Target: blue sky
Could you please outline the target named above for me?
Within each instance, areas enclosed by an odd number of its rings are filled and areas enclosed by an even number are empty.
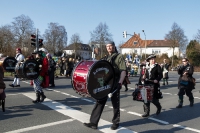
[[[146,31],[145,32],[147,40],[160,40],[164,39],[165,34],[167,34],[171,29],[172,24],[175,22],[184,30],[185,34],[188,38],[188,40],[192,40],[197,33],[198,29],[200,29],[200,0],[33,0],[0,0],[0,6],[1,4],[0,13],[0,26],[8,24],[15,20],[13,18],[17,17],[23,14],[30,17],[34,23],[34,27],[39,29],[42,35],[43,34],[49,23],[52,22],[65,26],[66,30],[68,34],[68,45],[72,35],[78,33],[82,41],[87,44],[91,38],[90,34],[101,22],[107,24],[109,28],[109,32],[113,35],[112,37],[117,45],[122,41],[126,42],[131,36],[127,36],[127,39],[123,38],[123,31],[126,30],[128,34],[139,33],[142,39],[146,39],[142,30]]]

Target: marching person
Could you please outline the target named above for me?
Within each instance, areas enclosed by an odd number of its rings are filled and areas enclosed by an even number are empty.
[[[178,85],[179,93],[178,91],[179,101],[179,105],[175,108],[182,108],[183,102],[183,95],[185,95],[185,92],[188,97],[189,97],[190,105],[192,107],[194,103],[194,98],[192,92],[192,91],[195,87],[194,86],[193,77],[192,77],[194,70],[193,66],[190,64],[188,59],[187,58],[183,58],[182,61],[183,65],[181,65],[178,69],[178,73],[180,76],[178,81]]]
[[[111,129],[114,130],[115,130],[119,127],[120,117],[120,94],[120,90],[123,82],[126,75],[126,67],[123,55],[122,54],[118,54],[117,49],[116,50],[115,43],[112,41],[108,42],[107,41],[106,47],[108,54],[104,59],[105,59],[110,62],[113,65],[115,74],[116,75],[115,79],[115,83],[114,90],[116,89],[116,92],[112,95],[111,100],[113,108],[114,115],[112,121],[113,125],[112,123]],[[103,111],[105,105],[107,100],[108,96],[107,97],[101,100],[97,100],[95,105],[92,111],[90,118],[90,122],[88,123],[84,123],[84,125],[88,127],[93,129],[97,129],[99,120]],[[114,56],[117,54],[117,57]]]
[[[25,59],[23,54],[22,53],[21,49],[19,48],[16,49],[16,54],[15,58],[17,61],[17,63],[20,63],[24,61],[24,59]],[[16,74],[14,80],[12,84],[9,84],[9,86],[14,87],[20,87],[20,80],[17,76]]]
[[[56,64],[50,53],[47,53],[46,56],[48,60],[48,70],[49,80],[49,84],[51,84],[50,88],[51,87],[55,87],[54,76],[55,78],[55,73],[54,73],[56,69]]]
[[[159,88],[160,86],[159,82],[162,78],[162,71],[160,65],[158,65],[155,61],[156,57],[155,55],[151,55],[145,60],[150,63],[145,65],[147,66],[145,67],[142,66],[141,74],[139,80],[139,84],[150,85],[153,84],[154,88],[152,103],[157,107],[156,115],[160,114],[162,108],[159,101],[159,90],[160,92]],[[147,103],[144,102],[144,106],[143,104],[145,114],[142,115],[142,117],[148,117],[150,112],[150,101],[145,102]]]
[[[48,59],[44,56],[46,56],[45,51],[46,50],[42,49],[41,50],[34,53],[32,54],[36,54],[36,60],[38,61],[40,68],[40,70],[38,78],[33,80],[33,87],[36,93],[36,100],[33,100],[33,103],[43,102],[46,97],[44,94],[44,93],[41,86],[42,82],[44,82],[44,78],[47,74],[48,76]],[[41,95],[41,100],[40,98]]]
[[[4,89],[5,91],[6,86],[3,80],[3,75],[4,77],[3,73],[3,69],[0,65],[0,106],[2,106],[2,109],[4,113],[5,111],[5,101],[6,95]]]
[[[163,84],[161,85],[165,85],[165,81],[167,86],[168,85],[168,81],[169,75],[168,77],[169,67],[171,64],[166,63],[166,59],[164,59],[163,62],[162,66],[161,69],[162,67],[163,77]]]

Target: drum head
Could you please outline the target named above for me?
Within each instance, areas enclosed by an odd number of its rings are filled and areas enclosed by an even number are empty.
[[[115,77],[114,73],[114,69],[112,65],[107,61],[103,60],[99,60],[101,61],[98,61],[92,66],[91,67],[88,75],[87,88],[88,91],[91,96],[92,97],[97,100],[100,100],[108,96],[108,95],[113,87],[114,83],[114,77]]]
[[[14,57],[6,57],[3,62],[3,67],[5,71],[10,72],[15,72],[15,68],[17,61]]]
[[[28,61],[27,59],[23,65],[25,66],[22,66],[23,72],[23,76],[24,74],[25,78],[32,80],[32,79],[36,79],[39,75],[39,65],[37,61],[33,59],[29,59]]]

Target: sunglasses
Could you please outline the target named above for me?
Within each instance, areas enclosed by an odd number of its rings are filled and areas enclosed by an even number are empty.
[[[187,61],[183,61],[181,62],[185,62]]]

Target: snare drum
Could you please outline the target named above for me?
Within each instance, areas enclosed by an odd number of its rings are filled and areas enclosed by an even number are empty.
[[[39,75],[39,65],[37,61],[33,59],[29,59],[24,62],[18,63],[17,64],[15,68],[15,71],[18,78],[23,78],[32,80],[37,78]]]
[[[15,68],[17,61],[14,57],[3,57],[5,58],[1,58],[0,61],[0,66],[2,66],[4,70],[4,71],[9,72],[15,72]]]
[[[74,90],[79,94],[83,96],[90,97],[91,97],[97,100],[100,100],[106,97],[111,91],[114,85],[114,77],[115,77],[114,73],[114,69],[112,65],[107,61],[103,60],[97,61],[89,60],[87,61],[80,61],[75,67],[72,73],[72,85]]]
[[[149,101],[152,101],[153,100],[154,86],[152,85],[136,85],[136,88],[139,89],[136,97],[136,100],[141,101],[147,101],[145,102]]]

